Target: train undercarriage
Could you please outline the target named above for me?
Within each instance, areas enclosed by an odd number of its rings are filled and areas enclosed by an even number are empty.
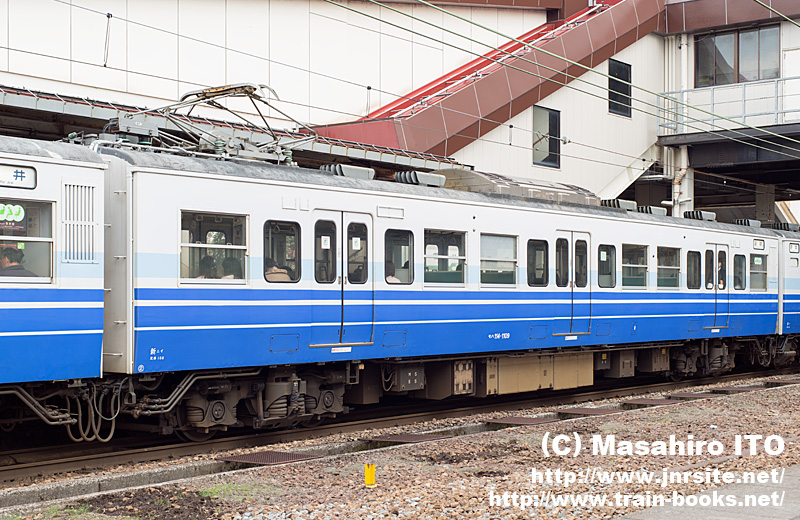
[[[798,337],[793,336],[752,337],[708,339],[657,344],[569,349],[553,349],[429,359],[352,361],[313,365],[269,367],[151,375],[121,376],[100,381],[80,380],[56,383],[34,383],[0,386],[0,431],[10,436],[17,425],[34,420],[65,428],[73,441],[109,441],[118,429],[173,434],[187,441],[200,441],[232,428],[277,429],[312,425],[347,412],[350,407],[376,404],[388,396],[435,400],[457,397],[486,397],[544,390],[563,390],[591,386],[599,379],[625,379],[640,375],[665,376],[675,380],[687,377],[720,375],[740,367],[782,367],[798,362]]]

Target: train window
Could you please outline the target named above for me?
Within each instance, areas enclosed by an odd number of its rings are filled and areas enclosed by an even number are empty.
[[[556,285],[559,287],[567,287],[569,280],[569,245],[567,239],[559,238],[556,242],[555,260],[556,262]]]
[[[242,283],[246,280],[245,265],[247,247],[245,241],[245,227],[246,217],[242,215],[227,215],[181,211],[181,238],[180,277],[185,280],[219,280],[228,283]]]
[[[33,201],[11,200],[0,200],[0,281],[9,282],[21,282],[20,278],[25,278],[24,282],[43,283],[51,282],[52,277],[53,240],[52,223],[53,204]]]
[[[352,284],[363,284],[367,282],[369,275],[368,234],[366,225],[362,223],[350,223],[347,228],[348,242],[348,254],[347,258],[348,270],[348,281]]]
[[[727,279],[726,276],[726,253],[723,251],[718,251],[718,274],[717,278],[718,284],[718,289],[722,290],[726,288]]]
[[[800,244],[796,243],[790,243],[789,246],[789,252],[792,253],[800,253]]]
[[[791,267],[795,268],[800,266],[800,259],[796,258],[790,258],[790,262],[789,263],[790,267]]]
[[[640,245],[622,244],[622,283],[623,287],[646,287],[647,283],[647,246]]]
[[[767,288],[767,255],[762,255],[750,254],[750,281],[751,291],[765,291]]]
[[[701,263],[701,256],[700,252],[694,251],[689,251],[687,254],[687,289],[698,289],[702,286]]]
[[[434,283],[465,283],[464,266],[466,258],[465,253],[465,233],[461,232],[449,231],[425,230],[424,238],[425,242],[425,266],[424,281]]]
[[[581,288],[586,287],[588,279],[588,247],[586,241],[582,240],[577,240],[575,243],[575,267],[574,265],[575,272],[574,274],[575,286]]]
[[[543,287],[548,285],[548,242],[543,240],[529,240],[527,248],[527,265],[528,285]]]
[[[315,251],[314,262],[315,280],[320,283],[333,283],[336,279],[336,246],[336,224],[332,221],[327,221],[321,220],[316,222],[315,227]]]
[[[662,247],[657,247],[657,286],[664,288],[678,288],[680,276],[680,249],[676,248]]]
[[[506,236],[481,234],[481,257],[480,278],[481,284],[516,284],[517,251],[517,236]]]
[[[387,283],[394,284],[411,284],[413,281],[413,235],[410,231],[389,229],[385,232],[385,279]]]
[[[300,228],[299,223],[279,221],[267,221],[264,226],[264,275],[267,282],[297,282],[300,278]]]
[[[614,245],[600,245],[598,249],[598,286],[605,288],[612,288],[616,286],[616,250]]]
[[[713,290],[715,285],[714,276],[716,271],[714,259],[714,250],[706,250],[705,255],[705,277],[706,289]]]
[[[743,255],[734,255],[734,290],[744,290],[746,287],[746,257]]]

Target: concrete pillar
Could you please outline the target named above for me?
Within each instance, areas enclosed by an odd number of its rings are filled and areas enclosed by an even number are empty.
[[[689,167],[688,146],[681,146],[678,155],[678,167],[675,173],[675,178],[673,182],[673,195],[672,193],[673,208],[672,215],[678,217],[682,217],[685,211],[690,211],[694,209],[694,171]]]
[[[766,227],[775,222],[775,187],[772,185],[758,185],[755,198],[756,220],[759,220]]]

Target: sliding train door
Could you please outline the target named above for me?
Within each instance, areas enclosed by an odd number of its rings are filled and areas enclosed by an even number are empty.
[[[374,300],[374,281],[373,264],[374,250],[372,217],[368,214],[323,210],[316,210],[314,214],[314,280],[312,294],[312,320],[310,336],[310,347],[329,347],[362,345],[372,343]]]
[[[556,287],[559,297],[559,302],[556,308],[557,318],[554,324],[554,335],[577,335],[590,333],[591,313],[590,256],[590,236],[587,232],[569,231],[558,231],[556,236],[555,251],[556,277]]]

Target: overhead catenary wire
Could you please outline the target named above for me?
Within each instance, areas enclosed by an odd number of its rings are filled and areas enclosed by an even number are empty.
[[[336,81],[360,87],[368,87],[353,81],[307,69],[294,65],[292,65],[239,50],[185,35],[150,25],[132,20],[125,19],[124,17],[117,17],[122,21],[151,29],[208,45],[228,50],[228,51],[237,53],[278,65],[290,68]],[[637,156],[628,155],[618,151],[592,146],[572,140],[571,144],[582,146],[615,155],[630,157],[636,159],[642,158]],[[324,111],[333,112],[356,117],[360,114],[354,114],[338,110],[325,108],[297,102],[287,101],[282,102],[295,105]],[[621,167],[627,167],[631,165],[613,163],[606,161],[599,161],[596,159],[559,153],[559,155],[580,160],[585,160]],[[95,13],[105,17],[109,13],[106,13],[75,4],[71,4],[62,0],[55,0],[53,1]],[[417,102],[421,100],[412,98],[408,96],[400,95],[380,89],[372,87],[372,90],[401,99],[406,99]],[[171,80],[172,81],[179,81],[174,78],[166,78],[161,76],[122,69],[115,70],[123,70],[144,76]],[[494,121],[488,118],[477,116],[473,114],[466,114],[499,125],[512,126],[505,122],[499,121]],[[490,140],[486,138],[478,138],[478,140],[502,145],[509,144]],[[516,127],[516,129],[521,130],[527,133],[533,133],[533,131],[525,128]],[[648,115],[658,115],[643,110],[633,108]],[[444,109],[459,113],[465,114],[467,113],[447,108]],[[778,151],[765,148],[767,150],[791,156],[791,155]],[[593,87],[608,90],[598,85],[590,83]],[[527,146],[523,147],[516,145],[519,148],[530,150]],[[755,146],[751,143],[745,143],[746,145]],[[493,47],[487,44],[480,44],[489,47]],[[86,62],[89,65],[97,65],[95,64]],[[697,128],[690,125],[686,125],[692,128]],[[503,34],[498,32],[494,31],[497,34]],[[631,99],[638,100],[631,96]],[[9,49],[19,51],[19,49]],[[451,47],[460,48],[451,45]],[[473,138],[473,136],[465,136]],[[737,139],[730,138],[735,141]],[[675,168],[680,170],[683,168]],[[560,74],[565,74],[561,71]],[[56,58],[60,57],[50,56]],[[551,138],[551,136],[545,136]]]
[[[740,122],[714,113],[650,90],[627,81],[619,79],[570,59],[547,50],[540,47],[536,47],[527,42],[490,28],[435,5],[425,0],[415,0],[418,2],[460,20],[507,39],[512,40],[523,45],[527,48],[538,51],[563,61],[571,65],[579,67],[585,70],[616,81],[651,95],[653,95],[677,104],[689,109],[693,109],[716,118],[723,120],[782,139],[798,144],[800,144],[800,140],[792,138],[767,130],[750,125],[743,121]]]
[[[387,21],[332,0],[323,0],[323,1],[391,26],[431,40],[436,42],[479,57],[500,65],[574,90],[605,101],[607,97],[585,91],[566,82],[561,82],[482,55],[478,53],[418,32],[398,24]],[[726,135],[720,134],[723,138],[731,140],[747,146],[755,147],[796,159],[800,159],[800,155],[791,154],[784,151],[752,143]],[[735,130],[728,129],[717,131],[711,131],[686,124],[685,126],[699,131],[712,133],[727,132],[739,133],[751,139],[761,140],[773,146],[781,146],[766,140]],[[596,88],[606,91],[610,91],[610,89],[580,79],[558,70],[550,68],[523,58],[519,58],[532,64],[555,71],[559,74],[583,81]],[[631,105],[631,109],[650,115],[658,115]],[[487,47],[513,56],[513,54],[487,44],[481,44]],[[441,30],[453,32],[445,28],[418,18],[421,22],[433,25]],[[800,154],[800,149],[785,146],[783,147]],[[373,3],[394,10],[374,0],[367,0]],[[655,105],[637,99],[638,102],[659,108]],[[400,13],[413,19],[418,19],[412,15]],[[699,122],[713,126],[713,123],[708,123],[698,119]],[[468,40],[471,38],[453,33]],[[721,115],[719,119],[725,119]]]
[[[305,72],[315,75],[355,86],[371,88],[370,87],[348,80],[327,74],[322,73],[267,58],[250,53],[235,49],[229,48],[223,45],[217,44],[193,37],[185,35],[172,31],[121,17],[117,17],[122,21],[164,33],[177,36],[177,37],[200,43],[240,54],[262,60],[267,62]],[[53,1],[100,15],[106,16],[109,14],[83,6],[72,4],[63,0],[53,0]],[[760,147],[752,143],[738,140],[729,136],[725,136],[729,139],[746,145],[764,149],[770,151],[791,157],[796,157],[783,151]],[[446,109],[454,112],[459,113],[473,117],[478,117],[482,120],[499,125],[509,125],[504,122],[491,120],[491,119],[451,109]],[[420,100],[378,89],[373,89],[379,92],[401,99],[408,99],[412,101],[419,102]],[[422,36],[465,52],[473,53],[457,46],[444,43],[439,41],[434,38],[419,34]],[[659,116],[655,114],[643,110],[636,107],[632,107],[633,109],[648,115]],[[504,37],[525,43],[487,28],[486,29]],[[688,124],[687,127],[701,131],[708,131]],[[607,90],[609,89],[591,83],[587,83],[602,90]],[[333,112],[337,111],[320,107],[314,107],[317,109]],[[576,87],[569,85],[564,86],[583,92]],[[588,93],[588,94],[605,100],[605,98],[594,94]],[[371,17],[381,22],[391,24],[375,17]],[[300,103],[293,103],[299,106],[311,106]],[[156,75],[150,75],[145,73],[144,76],[160,77]],[[481,43],[481,44],[492,49],[491,45]],[[630,98],[646,104],[647,103],[632,97]],[[431,6],[435,9],[442,11],[443,10],[435,6]],[[458,17],[457,15],[448,12],[448,14]],[[463,19],[469,23],[474,23],[469,20]],[[560,85],[565,85],[560,82],[554,82]],[[521,129],[527,132],[532,132],[527,129]],[[618,153],[612,150],[609,150],[610,153]],[[366,14],[356,10],[359,13],[368,16]],[[480,27],[484,27],[479,24],[474,24]],[[708,123],[700,120],[704,124],[710,124]],[[344,112],[338,111],[341,113],[351,115]],[[542,78],[549,80],[553,80],[550,78]],[[171,79],[174,81],[180,81],[176,79]],[[658,106],[650,105],[660,109]],[[439,27],[434,24],[434,27],[441,28]],[[400,27],[402,29],[407,30],[406,28]],[[768,141],[769,144],[774,144]],[[747,135],[748,138],[752,137]],[[794,150],[799,152],[800,150]]]
[[[754,1],[770,11],[775,14],[783,18],[799,28],[800,28],[800,24],[796,21],[766,4],[760,0],[754,0]]]

